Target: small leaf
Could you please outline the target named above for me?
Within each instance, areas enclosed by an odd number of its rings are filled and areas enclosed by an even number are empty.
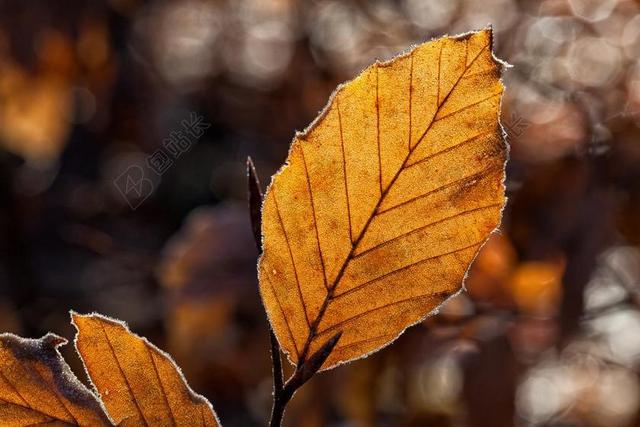
[[[2,426],[28,426],[44,424],[61,425],[106,426],[112,425],[105,412],[96,398],[84,385],[79,382],[61,356],[57,348],[66,343],[66,340],[53,334],[48,334],[40,339],[26,339],[10,334],[1,334],[0,339],[0,420]]]
[[[131,333],[124,323],[96,314],[84,315],[72,313],[72,322],[78,330],[75,343],[91,381],[99,393],[110,416],[118,425],[219,426],[216,415],[208,401],[191,390],[181,372],[171,357],[143,338]]]
[[[491,29],[456,37],[444,37],[419,46],[389,62],[373,64],[352,81],[338,87],[323,111],[307,130],[295,136],[285,166],[274,177],[266,193],[262,212],[263,254],[259,263],[260,290],[270,323],[293,364],[300,365],[335,333],[343,332],[340,342],[322,365],[324,369],[364,356],[392,342],[409,326],[421,320],[460,289],[469,265],[500,220],[505,201],[503,180],[507,149],[498,119],[503,86],[500,80],[502,64],[493,57]]]

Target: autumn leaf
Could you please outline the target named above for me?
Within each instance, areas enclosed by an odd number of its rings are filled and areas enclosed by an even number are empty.
[[[207,400],[190,389],[179,369],[170,357],[145,339],[131,333],[123,323],[97,314],[83,315],[72,313],[72,322],[78,330],[75,342],[76,348],[84,363],[88,374],[112,419],[119,425],[128,426],[148,425],[201,426],[218,426],[219,422],[211,406]]]
[[[262,211],[264,253],[259,262],[260,292],[274,331],[291,361],[299,366],[339,331],[343,335],[323,365],[323,369],[364,356],[392,342],[409,326],[421,320],[459,290],[472,259],[499,223],[505,202],[503,182],[507,148],[498,119],[503,86],[500,80],[503,64],[493,57],[491,29],[456,37],[445,37],[421,45],[389,62],[373,64],[352,81],[338,87],[320,116],[303,132],[295,136],[285,165],[274,177],[266,193]]]
[[[78,381],[59,353],[58,347],[66,343],[66,340],[53,334],[48,334],[40,339],[26,339],[10,334],[1,334],[0,339],[0,418],[2,426],[24,426],[46,424],[65,425],[108,426],[112,425],[100,403],[86,387]]]
[[[208,401],[191,390],[179,369],[170,357],[145,339],[131,333],[123,323],[97,314],[83,315],[72,313],[72,322],[78,330],[75,343],[89,377],[100,396],[101,400],[77,379],[59,353],[58,347],[66,343],[65,339],[50,333],[38,340],[22,338],[11,334],[0,334],[0,421],[2,426],[24,427],[44,424],[84,426],[128,426],[151,425],[184,426],[220,426],[217,416]]]

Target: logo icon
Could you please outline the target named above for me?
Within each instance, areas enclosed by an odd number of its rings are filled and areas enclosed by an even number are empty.
[[[131,165],[114,180],[114,185],[132,209],[137,209],[153,192],[155,187],[154,182],[158,183],[161,177],[183,153],[187,152],[199,138],[203,136],[206,129],[212,127],[210,123],[205,122],[203,117],[191,111],[188,118],[181,121],[181,128],[170,132],[168,138],[164,139],[161,146],[145,158],[146,169],[139,165]]]
[[[152,181],[146,177],[144,169],[139,165],[130,165],[127,169],[114,180],[114,185],[129,205],[132,210],[136,209],[154,192],[154,186]]]

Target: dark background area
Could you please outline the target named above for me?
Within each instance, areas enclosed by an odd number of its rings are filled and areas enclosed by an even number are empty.
[[[466,293],[450,301],[438,314],[409,330],[391,346],[366,359],[318,375],[297,394],[286,415],[287,426],[640,426],[640,130],[640,3],[628,0],[436,0],[320,1],[289,0],[177,1],[99,0],[36,1],[0,0],[0,330],[36,338],[49,330],[72,339],[68,310],[102,313],[121,319],[175,357],[194,390],[209,398],[225,426],[265,425],[271,402],[271,378],[266,317],[257,292],[256,257],[246,205],[245,158],[252,155],[264,185],[284,160],[293,134],[312,121],[338,83],[348,80],[377,58],[386,59],[430,38],[494,26],[496,55],[515,66],[506,71],[502,119],[511,147],[507,186],[509,197],[502,228],[485,246],[469,274]],[[193,116],[210,126],[179,155],[163,157],[157,150]],[[77,375],[84,377],[78,360],[68,345],[64,352]],[[145,160],[161,158],[162,174],[155,174]]]

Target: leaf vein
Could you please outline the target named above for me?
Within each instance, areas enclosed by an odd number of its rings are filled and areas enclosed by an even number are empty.
[[[39,425],[45,423],[57,422],[61,422],[67,425],[74,425],[67,420],[62,419],[54,415],[48,414],[38,409],[31,407],[25,400],[24,404],[13,402],[0,398],[0,402],[4,402],[0,406],[16,406],[27,410],[40,415],[44,417],[48,418],[48,420],[35,423],[30,425]],[[75,425],[78,425],[77,422]]]
[[[303,296],[299,279],[296,266],[293,255],[291,246],[282,217],[280,211],[278,204],[277,199],[275,192],[274,193],[274,200],[279,221],[284,235],[288,250],[296,281],[297,289],[299,297],[301,302],[304,315],[308,328],[310,325],[306,305]]]
[[[459,212],[453,215],[448,216],[408,231],[400,235],[380,243],[374,246],[354,255],[353,259],[359,258],[370,252],[383,247],[393,242],[426,229],[446,222],[459,217],[484,210],[501,206],[501,203],[494,203],[488,205],[474,208]]]
[[[377,212],[377,216],[390,211],[391,211],[411,203],[417,200],[427,197],[431,195],[447,189],[457,184],[476,179],[482,178],[490,173],[498,170],[502,170],[502,168],[495,165],[493,165],[471,175],[468,175],[450,182],[420,195],[416,196],[392,206]]]
[[[33,409],[20,392],[17,388],[17,386],[6,376],[2,370],[1,365],[0,366],[0,375],[5,381],[15,392],[22,401],[23,401],[27,408]]]
[[[336,329],[350,322],[357,320],[370,314],[396,305],[432,298],[436,298],[450,295],[451,291],[443,291],[439,292],[415,296],[414,296],[401,300],[395,301],[370,309],[336,323],[317,333],[318,336],[323,335]]]
[[[309,173],[306,160],[304,153],[303,144],[300,145],[303,162],[305,172],[306,182],[311,204],[317,247],[324,279],[324,286],[327,291],[328,287],[325,265],[319,237],[319,234],[317,221],[317,217],[311,185]]]
[[[51,391],[56,399],[75,423],[78,424],[77,420],[74,416],[62,401],[55,390],[51,390],[48,383],[47,383],[37,369],[26,370],[22,365],[19,366],[33,378],[32,372],[36,372],[35,373],[43,384],[47,385],[47,389]],[[16,384],[14,384],[0,369],[0,374],[7,383],[16,393],[25,404],[27,408],[33,410],[46,416],[53,417],[56,419],[60,418],[47,414],[46,414],[38,409],[34,408],[30,405],[19,391]],[[66,420],[62,420],[60,421],[69,422]],[[15,404],[21,406],[21,405]]]
[[[70,410],[64,403],[63,399],[59,396],[57,389],[55,387],[51,389],[55,398],[60,404],[65,411],[70,416],[74,423],[78,424],[78,422],[76,418]],[[47,382],[40,373],[37,368],[32,369],[32,370],[38,377],[42,382],[43,384],[47,384],[48,386]]]
[[[347,211],[349,234],[350,243],[354,244],[351,218],[350,205],[350,201],[348,187],[347,177],[346,158],[344,144],[344,140],[342,122],[341,114],[338,94],[335,99],[339,125],[339,131],[341,143],[342,163],[342,167],[343,171],[345,192]]]
[[[167,393],[158,370],[154,356],[152,351],[145,342],[145,347],[150,358],[154,369],[154,372],[159,382],[162,396],[165,403],[169,411],[173,425],[177,427],[177,421],[172,408],[167,397]]]
[[[276,292],[275,288],[269,279],[267,275],[264,276],[268,283],[275,297],[276,301],[281,313],[285,323],[290,338],[294,346],[296,353],[296,357],[299,357],[299,352],[296,341],[294,337],[286,315],[283,308],[279,298]]]
[[[466,73],[475,62],[479,58],[482,53],[490,44],[486,44],[471,61],[464,71],[459,77],[456,81],[447,95],[443,99],[442,103],[437,102],[437,107],[435,111],[431,120],[425,130],[420,137],[414,147],[414,150],[420,144],[435,122],[435,118],[440,109],[441,106],[444,105],[459,83]],[[406,165],[406,161],[401,168],[401,171]],[[411,153],[411,151],[407,157],[407,161],[408,159]],[[439,88],[439,82],[438,85]]]
[[[435,122],[438,122],[455,115],[461,112],[478,105],[491,99],[501,95],[502,94],[502,90],[499,91],[499,92],[491,95],[478,101],[464,106],[459,109],[449,113],[439,118],[435,119]]]
[[[370,280],[333,296],[333,301],[366,287],[374,283],[384,279],[390,276],[427,262],[436,259],[450,255],[469,249],[482,243],[484,240],[474,243],[458,249],[432,256],[423,259],[396,269]]]
[[[384,335],[379,335],[371,338],[360,340],[347,344],[340,346],[334,347],[334,351],[342,350],[360,345],[385,339],[395,336],[395,334],[382,334]]]
[[[76,425],[76,426],[80,424],[72,424],[66,421],[57,419],[50,419],[45,421],[33,423],[31,423],[20,427],[30,427],[41,426],[46,424],[50,424],[56,422],[61,422],[65,424],[71,426]]]
[[[408,113],[409,117],[408,146],[408,152],[412,151],[411,150],[412,128],[412,107],[413,85],[413,74],[414,58],[414,54],[415,50],[412,50],[410,54],[410,65],[409,88],[409,109]]]
[[[440,48],[438,58],[438,70],[437,75],[438,73],[437,84],[436,110],[437,112],[437,110],[441,104],[440,103],[440,88],[442,80],[441,73],[441,61],[442,53],[444,45],[444,39],[440,44]]]
[[[380,196],[383,192],[382,175],[382,160],[381,156],[380,135],[380,121],[379,88],[379,65],[376,61],[376,85],[375,89],[376,99],[375,103],[376,111],[376,115],[377,119],[376,124],[377,129],[376,130],[377,147],[378,159],[379,184]]]
[[[408,164],[404,170],[405,171],[413,167],[423,163],[431,159],[440,155],[445,154],[463,146],[472,142],[482,137],[493,134],[495,132],[492,130],[490,131],[482,132],[459,143],[436,152],[429,155],[423,158],[412,163]]]
[[[145,426],[149,426],[149,425],[141,408],[129,381],[120,363],[119,359],[111,342],[111,340],[102,322],[99,322],[102,331],[104,335],[109,348],[113,356],[117,366],[127,386],[127,390],[131,396],[133,402],[143,421]]]

